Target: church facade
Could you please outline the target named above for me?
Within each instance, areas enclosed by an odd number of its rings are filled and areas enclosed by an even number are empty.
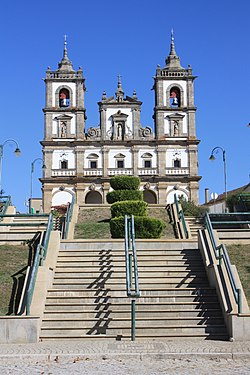
[[[154,204],[165,204],[173,202],[174,194],[182,195],[187,199],[198,203],[198,155],[197,150],[199,142],[196,137],[196,129],[194,95],[194,77],[191,67],[183,68],[176,53],[173,35],[172,35],[169,55],[163,68],[157,67],[154,79],[155,104],[153,113],[154,130],[150,127],[143,127],[140,120],[142,102],[138,99],[135,90],[131,96],[125,96],[119,76],[115,96],[108,97],[104,91],[99,103],[100,123],[98,127],[91,127],[86,130],[86,110],[84,102],[85,90],[85,79],[81,68],[75,71],[68,57],[67,45],[65,41],[63,57],[55,71],[48,68],[45,79],[46,89],[46,102],[44,111],[44,138],[42,142],[45,168],[42,183],[44,211],[47,212],[54,206],[65,204],[72,201],[73,195],[78,205],[93,204],[106,204],[106,194],[111,190],[109,181],[112,176],[119,175],[139,176],[145,201]]]

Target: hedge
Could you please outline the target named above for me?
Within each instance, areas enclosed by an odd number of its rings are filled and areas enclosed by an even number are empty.
[[[138,189],[140,185],[140,181],[139,177],[122,175],[123,176],[115,176],[110,179],[110,186],[115,190],[138,190]]]
[[[111,214],[112,218],[122,216],[128,215],[141,216],[145,216],[149,215],[147,209],[148,205],[146,202],[137,200],[135,201],[121,201],[114,203],[111,207]]]
[[[143,201],[143,192],[138,190],[116,190],[109,192],[107,195],[107,202],[110,204],[112,204],[119,201],[136,200]]]
[[[160,219],[153,218],[142,216],[134,216],[135,228],[135,234],[136,238],[160,238],[162,232],[165,227],[165,223]],[[110,229],[112,238],[124,238],[125,234],[125,229],[124,216],[116,217],[110,220]]]

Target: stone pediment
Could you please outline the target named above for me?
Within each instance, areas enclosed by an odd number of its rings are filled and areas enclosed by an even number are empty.
[[[70,120],[74,117],[65,114],[61,114],[63,115],[60,115],[54,118],[56,120]]]
[[[185,116],[185,115],[178,113],[174,113],[167,116],[167,117],[171,119],[171,118],[175,119],[173,118],[184,118]]]
[[[113,114],[111,117],[114,119],[125,119],[129,116],[128,115],[123,113],[119,110],[118,109],[117,113]]]
[[[114,158],[125,158],[125,155],[121,153],[119,153],[115,155]]]

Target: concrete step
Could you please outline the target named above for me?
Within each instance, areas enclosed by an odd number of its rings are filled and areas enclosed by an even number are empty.
[[[108,290],[107,288],[99,288],[101,289],[90,290],[74,289],[76,290],[62,289],[49,289],[48,291],[47,298],[56,297],[60,298],[69,297],[75,298],[80,297],[86,297],[90,296],[92,297],[99,298],[97,297],[103,298],[103,296],[107,295],[111,297],[113,296],[118,297],[127,297],[126,291],[123,291],[119,289],[112,288],[112,290]],[[141,290],[141,297],[154,296],[158,297],[172,295],[178,296],[179,295],[204,295],[202,296],[211,295],[215,295],[215,289],[210,287],[200,289],[202,288],[165,288],[161,290],[159,287],[157,290]]]
[[[90,272],[76,272],[72,273],[72,271],[68,270],[59,271],[57,270],[55,271],[54,280],[65,279],[69,280],[76,279],[81,279],[91,281],[98,279],[106,279],[108,277],[113,280],[117,279],[118,281],[122,278],[126,279],[126,274],[125,269],[118,272],[114,269],[112,267],[108,268],[104,268]],[[204,277],[206,276],[205,271],[201,269],[191,270],[179,269],[157,270],[148,269],[144,270],[139,267],[138,271],[139,275],[139,282],[145,279],[149,278],[153,278],[159,280],[163,278],[170,277]]]
[[[170,325],[166,327],[159,325],[154,324],[154,327],[147,326],[146,327],[144,323],[142,327],[136,327],[136,333],[137,337],[140,336],[145,338],[150,337],[159,337],[176,336],[177,334],[180,336],[191,336],[204,335],[215,334],[219,336],[226,336],[225,328],[224,325],[211,325],[207,324],[201,325]],[[60,338],[67,337],[73,337],[71,338],[81,337],[84,335],[91,335],[105,334],[113,336],[122,336],[130,337],[131,333],[131,328],[129,324],[127,327],[120,327],[116,325],[109,329],[108,326],[102,326],[97,324],[88,329],[81,328],[77,328],[73,329],[70,327],[66,329],[41,328],[41,338],[52,337],[56,337]]]
[[[71,303],[56,304],[46,302],[46,313],[50,312],[55,314],[62,313],[71,313],[74,311],[75,314],[78,313],[82,314],[84,312],[93,310],[93,307],[96,311],[100,310],[104,311],[112,307],[116,311],[121,310],[123,311],[128,309],[129,311],[131,305],[129,300],[125,300],[122,302],[113,302],[112,304],[108,301],[94,304],[87,302],[83,304]],[[187,301],[173,302],[153,302],[141,302],[136,304],[137,308],[146,311],[162,311],[169,310],[192,309],[205,309],[203,310],[213,309],[218,307],[218,301],[193,301],[185,302]]]
[[[91,319],[87,318],[83,319],[84,318],[71,319],[62,317],[61,319],[55,318],[43,318],[43,330],[48,329],[87,329],[95,327],[97,325],[106,326],[108,330],[113,328],[117,328],[128,329],[131,327],[131,318],[128,313],[128,317],[124,318],[116,318],[110,315],[110,317],[93,318]],[[149,318],[136,317],[136,329],[145,328],[145,322],[148,327],[153,327],[166,329],[168,327],[174,327],[172,326],[180,327],[192,325],[192,326],[201,325],[223,325],[223,318],[211,317],[187,317],[184,319],[177,317],[171,317],[167,318],[155,317],[151,320],[149,316]]]
[[[209,287],[207,280],[186,280],[180,279],[178,283],[176,280],[172,279],[167,282],[154,282],[140,283],[140,291],[149,290],[157,290],[161,289],[162,290],[170,288],[170,287],[175,288],[177,283],[177,287],[186,288],[194,287],[199,288],[204,288]],[[54,281],[53,286],[58,289],[65,289],[78,290],[80,287],[83,290],[87,289],[91,289],[94,291],[106,288],[114,288],[117,290],[126,290],[125,281],[122,285],[120,284],[110,283],[106,283],[101,281],[90,284],[90,283],[83,284],[82,282],[65,283],[55,282]]]
[[[140,309],[140,306],[136,306],[136,318],[152,319],[160,317],[162,318],[177,317],[183,318],[190,317],[207,317],[222,318],[221,311],[220,309],[203,309],[201,308],[197,309],[165,310],[167,309],[162,310],[144,311]],[[108,317],[111,313],[113,317],[127,318],[131,319],[131,307],[129,304],[129,308],[124,308],[124,310],[118,310],[111,307],[107,310],[100,311],[91,309],[87,311],[81,312],[76,310],[66,311],[61,311],[45,310],[43,319],[51,318],[52,319],[86,319],[96,317]]]
[[[89,239],[87,240],[76,240],[72,241],[64,240],[61,241],[60,249],[63,250],[82,250],[82,249],[94,251],[99,251],[124,250],[124,240],[93,240]],[[179,240],[172,241],[160,240],[153,241],[151,240],[142,240],[136,239],[136,248],[138,251],[143,250],[155,251],[164,250],[175,250],[179,251],[185,249],[185,250],[192,249],[197,249],[197,245],[196,241],[186,240],[187,241]]]

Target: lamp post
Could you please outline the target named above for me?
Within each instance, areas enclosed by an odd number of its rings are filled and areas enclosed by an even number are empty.
[[[14,152],[17,157],[19,157],[21,153],[21,151],[19,147],[17,142],[13,139],[9,139],[5,141],[4,142],[4,143],[0,145],[0,193],[2,196],[2,168],[3,152],[4,146],[8,143],[14,143],[16,147],[15,151]]]
[[[220,150],[222,153],[223,160],[224,174],[224,180],[225,198],[225,203],[227,199],[227,181],[226,164],[226,151],[221,147],[219,146],[215,146],[217,147],[214,147],[209,158],[209,160],[214,161],[216,159],[214,155],[215,151],[217,151],[216,153]],[[226,206],[226,202],[225,205],[225,212],[227,211]]]
[[[43,159],[41,158],[36,158],[31,164],[31,172],[30,189],[30,201],[29,210],[30,214],[32,210],[31,204],[32,204],[33,186],[33,176],[35,163],[38,161],[41,161],[43,163]],[[44,169],[47,167],[43,164],[42,167],[42,169]]]

